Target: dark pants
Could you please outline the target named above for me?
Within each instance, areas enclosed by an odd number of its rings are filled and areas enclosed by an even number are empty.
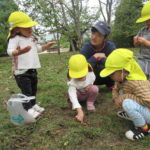
[[[36,96],[37,88],[37,82],[38,84],[37,75],[37,71],[34,69],[29,69],[28,71],[23,74],[19,75],[15,75],[15,79],[19,88],[21,89],[22,93],[23,94],[27,96]],[[29,104],[27,103],[24,104],[24,107],[26,110],[30,108],[34,105],[35,105],[36,101],[36,99],[32,99],[34,100],[31,100]]]
[[[104,84],[108,87],[110,87],[114,85],[114,81],[109,77],[102,77],[104,78],[100,77],[100,71],[104,68],[98,65],[97,66],[93,68],[96,78],[95,83],[94,81],[94,85],[103,85]]]

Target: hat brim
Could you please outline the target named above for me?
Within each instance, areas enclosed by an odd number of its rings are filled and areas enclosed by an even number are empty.
[[[25,23],[15,24],[14,26],[10,27],[9,31],[10,30],[11,30],[16,27],[27,28],[32,27],[38,24],[38,22],[32,21]]]
[[[105,36],[105,32],[97,26],[95,26],[97,25],[93,26],[99,33]]]
[[[138,19],[137,19],[136,23],[139,23],[144,22],[150,19],[150,16],[146,16],[148,17],[142,17]]]
[[[28,27],[32,27],[38,24],[38,23],[34,21],[31,21],[26,23],[20,24],[18,24],[17,27],[28,28]]]
[[[32,21],[29,22],[24,24],[22,24],[16,25],[9,28],[9,32],[10,31],[16,27],[27,28],[32,27],[38,24],[38,22]],[[10,32],[7,37],[7,40],[10,36]]]
[[[110,75],[116,71],[118,71],[118,69],[112,68],[106,68],[102,70],[99,75],[102,77],[106,77]]]
[[[74,72],[70,70],[69,71],[69,76],[72,78],[81,78],[85,76],[86,76],[86,75],[88,72],[88,67],[83,70],[79,72]]]

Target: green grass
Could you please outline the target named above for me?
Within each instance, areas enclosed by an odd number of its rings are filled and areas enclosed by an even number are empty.
[[[104,85],[101,88],[101,92],[97,98],[96,105],[97,110],[95,113],[91,113],[87,112],[85,106],[83,106],[86,115],[85,119],[89,126],[84,126],[77,122],[74,118],[75,112],[67,107],[68,105],[66,101],[67,97],[67,86],[66,84],[67,80],[66,76],[68,59],[73,53],[62,53],[60,56],[56,54],[52,54],[40,55],[41,62],[42,68],[38,70],[39,81],[38,86],[37,100],[46,108],[46,110],[43,117],[39,119],[36,123],[24,126],[15,126],[11,123],[9,119],[9,115],[7,110],[6,103],[10,96],[14,93],[19,93],[20,91],[16,84],[11,72],[11,58],[5,57],[0,58],[0,125],[0,150],[149,150],[150,144],[150,136],[149,136],[142,140],[133,142],[126,139],[124,133],[134,125],[131,122],[120,119],[116,116],[116,112],[118,111],[115,107],[111,99],[111,93],[106,90]]]

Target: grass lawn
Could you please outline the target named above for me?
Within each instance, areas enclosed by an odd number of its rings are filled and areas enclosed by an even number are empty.
[[[56,54],[52,54],[40,55],[42,67],[41,69],[38,69],[38,73],[39,79],[38,88],[37,99],[46,110],[43,117],[39,119],[36,123],[24,126],[14,126],[10,121],[8,112],[6,108],[6,102],[13,93],[19,93],[20,91],[16,84],[11,72],[11,57],[4,57],[0,58],[0,103],[1,101],[0,110],[0,150],[149,150],[150,148],[150,136],[149,136],[142,140],[133,142],[126,139],[124,135],[125,131],[133,127],[132,122],[121,119],[116,116],[116,112],[118,111],[115,107],[111,99],[111,92],[106,91],[105,86],[101,86],[101,91],[97,99],[96,105],[97,111],[94,113],[88,113],[83,105],[86,115],[85,119],[89,124],[88,126],[84,126],[79,123],[74,119],[75,113],[76,112],[66,107],[67,105],[66,98],[67,100],[67,86],[66,84],[67,80],[66,76],[68,59],[72,53],[63,53],[59,56]]]

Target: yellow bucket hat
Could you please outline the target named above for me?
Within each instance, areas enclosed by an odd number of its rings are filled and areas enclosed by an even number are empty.
[[[150,19],[150,1],[148,1],[143,7],[141,13],[141,17],[138,19],[137,19],[136,23],[139,23],[144,22]]]
[[[116,71],[118,71],[124,69],[128,71],[129,73],[129,74],[126,78],[126,79],[131,80],[147,80],[147,79],[144,73],[141,68],[134,59],[133,56],[133,52],[127,49],[121,48],[119,49],[117,49],[112,52],[107,58],[105,64],[105,69],[104,69],[100,72],[100,76],[103,77],[109,76],[110,75]]]
[[[78,54],[71,56],[71,58],[69,60],[69,76],[72,78],[80,78],[85,76],[88,72],[88,63],[86,59],[83,55],[79,54]]]
[[[8,21],[10,25],[10,30],[11,30],[16,27],[27,28],[35,26],[37,24],[39,24],[37,22],[33,21],[32,20],[29,16],[22,12],[16,11],[12,13],[11,13],[8,19]]]

